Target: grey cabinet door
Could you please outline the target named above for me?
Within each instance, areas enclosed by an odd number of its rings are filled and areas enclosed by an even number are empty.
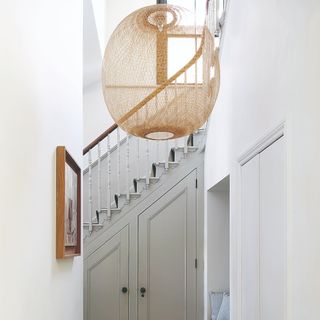
[[[85,296],[86,300],[85,319],[90,320],[128,320],[128,306],[129,292],[123,288],[128,288],[128,269],[129,265],[128,256],[128,227],[125,227],[88,258],[85,275]]]
[[[196,254],[196,190],[195,185],[196,173],[194,171],[139,216],[139,252],[138,275],[138,320],[196,320],[196,269],[195,264]]]

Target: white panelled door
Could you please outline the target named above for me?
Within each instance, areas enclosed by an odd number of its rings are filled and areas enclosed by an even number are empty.
[[[286,226],[285,203],[285,179],[284,156],[284,143],[282,138],[273,144],[260,154],[260,292],[261,300],[260,304],[261,316],[261,320],[285,320],[285,308],[286,304],[285,300],[286,274],[285,270],[286,264]]]
[[[284,150],[284,138],[281,138],[241,167],[242,188],[241,199],[242,206],[241,211],[241,320],[284,320],[286,316],[286,289],[286,224],[285,201],[285,173]]]
[[[242,167],[242,203],[241,238],[242,248],[241,252],[242,256],[241,262],[242,278],[241,294],[242,308],[241,320],[259,320],[259,296],[260,298],[259,289],[259,249],[259,226],[260,222],[259,211],[259,186],[260,156],[258,155]]]
[[[85,277],[86,305],[86,319],[91,320],[128,320],[128,313],[129,315],[128,304],[129,295],[128,286],[128,269],[129,265],[128,256],[128,226],[114,236],[105,244],[99,249],[91,255],[88,259]]]
[[[138,320],[196,320],[196,267],[195,263],[196,255],[196,191],[195,184],[196,175],[194,171],[139,216],[139,239],[138,302]]]

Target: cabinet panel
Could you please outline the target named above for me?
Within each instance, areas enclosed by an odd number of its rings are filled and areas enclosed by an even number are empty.
[[[129,292],[122,292],[123,287],[128,288],[128,228],[126,227],[113,237],[99,249],[88,258],[85,279],[86,315],[86,320],[128,320],[128,298]]]
[[[195,266],[196,250],[196,203],[195,172],[186,178],[139,216],[139,288],[146,288],[144,296],[139,292],[139,320],[196,320],[196,270]]]

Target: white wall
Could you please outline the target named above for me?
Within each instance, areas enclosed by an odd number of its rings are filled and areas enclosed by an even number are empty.
[[[100,82],[97,82],[89,86],[84,89],[83,100],[83,137],[84,147],[90,143],[102,133],[112,125],[113,125],[114,121],[109,113],[103,97],[102,86]]]
[[[32,0],[26,1],[12,0],[2,2],[0,14],[0,108],[1,112],[0,121],[1,170],[0,175],[0,301],[1,319],[20,320],[82,320],[82,257],[60,261],[55,260],[55,146],[65,144],[78,163],[81,163],[82,131],[82,1],[74,0]]]
[[[320,288],[320,278],[318,274],[320,265],[320,238],[319,227],[320,223],[319,206],[320,150],[319,146],[320,128],[320,93],[319,89],[320,73],[320,44],[319,40],[320,20],[320,3],[316,0],[299,1],[295,0],[270,1],[264,0],[250,1],[237,1],[231,0],[225,28],[221,64],[221,91],[211,121],[208,135],[205,172],[207,190],[226,175],[231,172],[231,188],[232,258],[232,281],[231,285],[234,290],[233,319],[237,319],[237,224],[237,215],[238,209],[236,196],[238,192],[237,158],[255,142],[282,121],[286,120],[287,130],[287,174],[288,190],[287,194],[288,210],[288,273],[288,319],[320,319],[320,310],[318,305]]]

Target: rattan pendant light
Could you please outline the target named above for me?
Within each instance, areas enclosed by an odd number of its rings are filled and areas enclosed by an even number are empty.
[[[140,9],[132,13],[123,20],[114,31],[106,47],[103,61],[102,78],[102,83],[105,102],[114,121],[124,130],[133,135],[149,139],[160,140],[176,138],[190,134],[203,125],[208,118],[212,110],[218,93],[219,83],[219,63],[213,35],[214,31],[210,26],[211,20],[207,13],[206,24],[202,27],[195,27],[184,22],[189,20],[185,18],[188,14],[187,10],[173,5],[159,4]],[[172,74],[168,76],[168,64],[170,60],[168,53],[168,44],[171,38],[192,38],[196,44],[186,62]],[[202,74],[200,80],[198,74]]]

